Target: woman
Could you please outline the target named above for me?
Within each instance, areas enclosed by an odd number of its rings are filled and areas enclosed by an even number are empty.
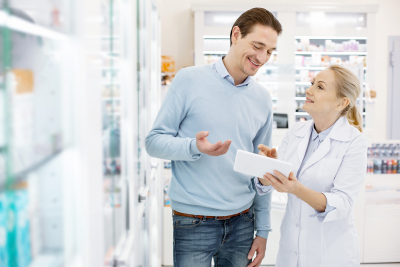
[[[259,146],[260,152],[267,156],[293,163],[293,172],[287,177],[278,172],[274,173],[275,177],[267,173],[263,179],[255,179],[259,194],[265,194],[273,188],[280,192],[288,192],[288,200],[286,212],[281,225],[281,236],[276,267],[338,267],[359,266],[359,250],[357,233],[354,225],[353,210],[356,199],[365,178],[367,162],[367,141],[362,133],[362,120],[356,104],[356,100],[361,91],[358,79],[352,72],[340,66],[334,65],[320,72],[315,78],[310,88],[306,90],[306,101],[303,108],[313,119],[309,121],[297,123],[291,127],[283,140],[278,152],[263,145]]]

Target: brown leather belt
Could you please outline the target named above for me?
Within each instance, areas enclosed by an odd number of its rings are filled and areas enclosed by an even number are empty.
[[[178,212],[174,210],[173,209],[173,214],[175,215],[187,217],[203,219],[204,217],[208,219],[212,219],[213,218],[217,220],[224,220],[229,219],[233,217],[235,217],[248,212],[251,209],[247,209],[239,213],[227,216],[211,216],[195,215],[187,214]]]

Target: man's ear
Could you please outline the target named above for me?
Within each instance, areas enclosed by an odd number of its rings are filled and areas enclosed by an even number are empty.
[[[235,26],[232,30],[232,44],[236,44],[238,40],[239,39],[241,38],[241,34],[240,29],[238,26]]]

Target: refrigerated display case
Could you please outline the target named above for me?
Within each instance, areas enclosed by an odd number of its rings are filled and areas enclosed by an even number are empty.
[[[0,2],[1,51],[0,86],[0,234],[5,242],[0,245],[0,266],[97,266],[155,266],[160,262],[161,244],[157,240],[161,235],[162,197],[162,183],[158,183],[159,175],[152,161],[143,152],[144,137],[154,116],[154,109],[159,103],[152,101],[151,96],[158,95],[160,60],[159,19],[157,1],[142,1],[116,0],[54,1],[40,0],[34,1],[11,0]],[[149,244],[145,251],[142,244]]]

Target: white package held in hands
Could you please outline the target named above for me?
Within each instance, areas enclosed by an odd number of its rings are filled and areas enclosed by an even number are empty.
[[[267,173],[274,175],[273,171],[276,170],[288,177],[292,169],[293,165],[290,163],[275,159],[242,150],[238,150],[236,156],[234,166],[234,171],[238,172],[255,177],[263,178],[263,176]]]

